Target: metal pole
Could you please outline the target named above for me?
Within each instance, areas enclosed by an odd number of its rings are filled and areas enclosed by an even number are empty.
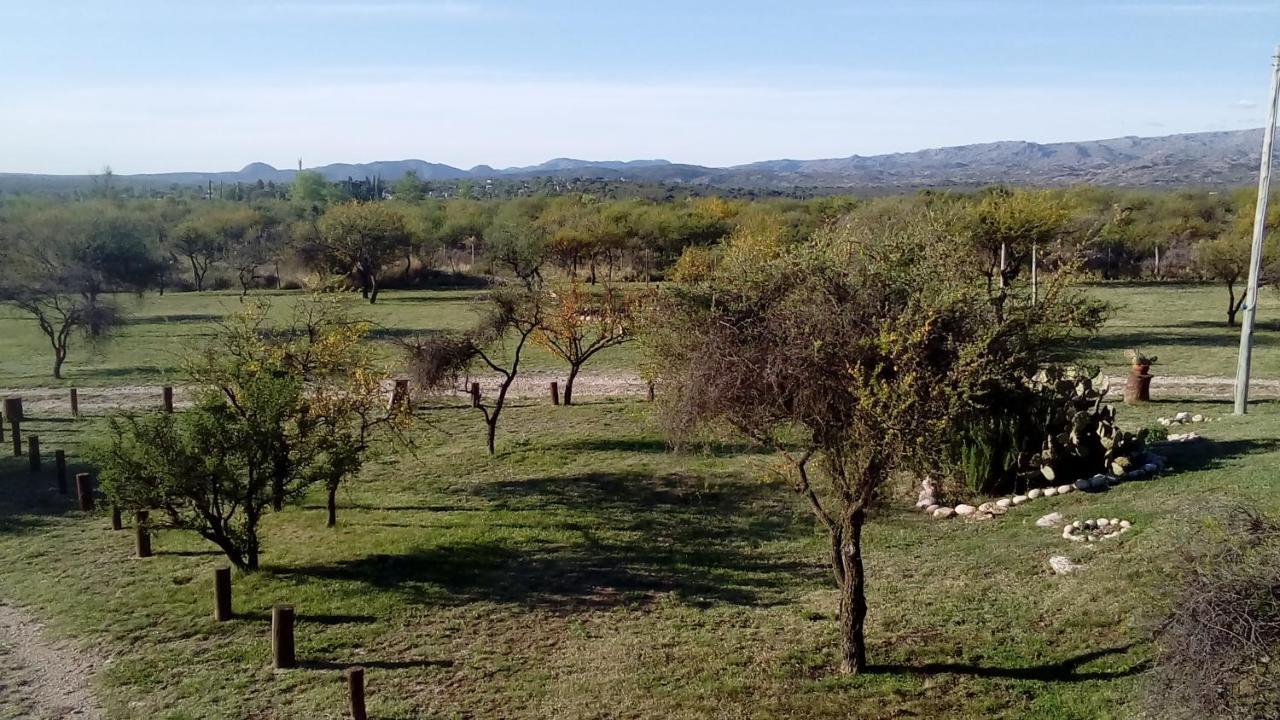
[[[1033,243],[1031,259],[1031,290],[1032,292],[1031,301],[1034,306],[1038,301],[1038,269],[1037,265],[1038,245]]]
[[[1264,129],[1257,202],[1254,221],[1249,278],[1241,332],[1234,402],[1234,414],[1246,415],[1251,364],[1252,338],[1258,301],[1259,281],[1268,207],[1272,152],[1278,106],[1280,102],[1280,47],[1273,58],[1273,73],[1267,125]]]

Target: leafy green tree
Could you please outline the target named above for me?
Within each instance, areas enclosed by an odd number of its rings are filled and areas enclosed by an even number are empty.
[[[688,440],[701,428],[728,425],[760,444],[777,449],[788,462],[784,475],[829,537],[831,571],[839,589],[840,671],[855,674],[866,669],[867,651],[864,630],[867,609],[863,530],[872,503],[887,482],[901,472],[934,473],[945,461],[947,439],[987,390],[1021,384],[1051,357],[1050,352],[1075,330],[1096,322],[1096,309],[1069,290],[1049,292],[1035,305],[1024,295],[988,286],[992,271],[988,248],[977,246],[925,212],[894,227],[848,223],[800,242],[726,250],[739,256],[731,272],[718,272],[697,286],[680,286],[663,295],[646,337],[657,360],[662,420],[675,440]],[[1025,245],[1023,237],[1001,233],[1005,242]]]
[[[405,217],[399,210],[382,203],[351,202],[331,207],[320,219],[318,226],[318,239],[333,266],[347,268],[356,274],[360,282],[362,295],[371,303],[376,303],[379,289],[378,278],[384,266],[410,246],[411,234]]]
[[[125,509],[159,508],[172,527],[192,530],[221,548],[231,563],[247,571],[259,567],[261,518],[317,483],[328,487],[330,527],[335,523],[337,485],[360,470],[375,428],[397,421],[396,409],[386,410],[379,385],[385,376],[373,372],[364,338],[368,325],[351,322],[331,313],[321,301],[312,301],[296,319],[281,329],[266,325],[267,305],[257,305],[225,324],[209,351],[189,361],[187,371],[198,392],[195,406],[184,413],[113,417],[108,440],[91,448],[90,456],[98,466],[103,491],[116,504]]]
[[[297,173],[291,185],[290,196],[293,201],[304,205],[323,206],[331,195],[331,185],[319,172],[304,170]]]
[[[505,405],[509,390],[519,374],[524,351],[531,337],[542,327],[546,310],[542,293],[523,284],[499,287],[491,291],[486,301],[486,309],[476,326],[465,332],[446,332],[437,334],[408,347],[408,364],[419,385],[429,392],[444,392],[457,388],[463,376],[469,377],[474,370],[489,370],[500,376],[499,388],[495,397],[482,400],[475,405],[481,411],[487,427],[486,442],[489,455],[495,454],[496,430]]]
[[[140,291],[152,283],[159,272],[160,262],[153,252],[145,224],[140,217],[107,204],[92,203],[74,206],[56,205],[24,208],[4,219],[6,262],[0,266],[0,299],[32,317],[49,342],[54,355],[53,376],[60,379],[73,337],[79,334],[92,341],[103,339],[120,323],[121,313],[110,293],[121,291]]]
[[[404,174],[400,179],[396,181],[392,187],[392,192],[395,198],[407,202],[415,202],[420,200],[424,197],[423,188],[423,183],[416,171],[408,170]]]

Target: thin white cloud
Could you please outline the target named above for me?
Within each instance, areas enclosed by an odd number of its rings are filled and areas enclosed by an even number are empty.
[[[254,2],[240,8],[252,16],[273,18],[284,17],[295,19],[336,20],[357,20],[362,19],[377,20],[400,19],[435,20],[488,20],[506,16],[508,11],[495,5],[459,0],[428,0],[417,2],[355,2],[342,0],[314,2],[268,1]],[[220,11],[227,12],[227,7],[220,7]]]

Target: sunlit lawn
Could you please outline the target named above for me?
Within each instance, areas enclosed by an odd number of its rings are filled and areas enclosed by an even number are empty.
[[[223,562],[210,546],[183,532],[160,532],[154,560],[131,560],[131,533],[110,531],[105,514],[82,515],[55,493],[50,472],[31,478],[21,460],[7,457],[0,466],[0,598],[26,606],[60,636],[72,636],[114,659],[98,680],[112,718],[337,718],[343,711],[342,666],[366,665],[372,717],[653,718],[1130,717],[1150,648],[1151,620],[1168,600],[1178,554],[1203,516],[1225,503],[1250,502],[1278,509],[1272,481],[1280,467],[1280,406],[1262,403],[1248,419],[1227,418],[1203,427],[1215,444],[1172,451],[1172,472],[1160,479],[1033,503],[996,522],[929,522],[897,501],[875,515],[867,534],[872,672],[855,680],[835,677],[835,594],[822,561],[824,544],[801,503],[765,478],[768,458],[730,442],[689,454],[669,454],[643,402],[597,402],[577,408],[524,404],[504,419],[497,459],[484,456],[478,415],[460,408],[431,411],[437,429],[424,431],[415,451],[385,456],[342,492],[338,529],[327,530],[319,495],[266,520],[264,570],[235,578],[236,621],[218,626],[210,618],[210,571]],[[1052,509],[1074,517],[1123,517],[1135,520],[1137,530],[1092,548],[1068,544],[1033,521]],[[300,670],[269,671],[268,614],[273,603],[297,605]],[[28,423],[47,451],[65,447],[74,457],[101,421],[42,416]],[[1178,408],[1221,415],[1222,404],[1159,404],[1120,416],[1136,426]],[[1076,575],[1053,577],[1046,560],[1058,552],[1088,566]]]

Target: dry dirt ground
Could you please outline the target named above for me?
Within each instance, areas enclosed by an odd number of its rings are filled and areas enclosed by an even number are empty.
[[[0,717],[39,720],[55,720],[65,718],[95,719],[103,717],[92,689],[93,678],[103,663],[102,659],[93,653],[80,650],[69,643],[48,638],[42,625],[26,612],[8,605],[0,604]]]
[[[152,385],[126,385],[119,386],[77,389],[81,413],[98,414],[111,410],[138,410],[160,407],[163,388]],[[1229,399],[1233,396],[1234,378],[1202,376],[1157,377],[1152,380],[1152,396],[1158,399],[1162,396],[1171,398],[1208,400]],[[576,379],[574,391],[576,397],[643,397],[647,392],[647,383],[637,375],[629,373],[599,373],[585,372]],[[37,387],[33,388],[0,388],[0,396],[18,395],[23,398],[25,412],[33,415],[66,413],[69,408],[68,389]],[[563,393],[564,376],[560,374],[543,373],[521,373],[509,392],[509,396],[519,398],[548,397],[550,381],[559,381]],[[1280,380],[1262,379],[1252,381],[1250,397],[1254,399],[1280,399]],[[478,378],[484,395],[490,396],[497,391],[499,380],[496,376]],[[192,402],[187,388],[175,387],[175,405],[181,407]],[[1112,379],[1112,396],[1120,398],[1124,381],[1122,377]],[[465,394],[465,382],[454,392],[459,398]]]
[[[139,410],[160,407],[162,402],[162,387],[157,385],[124,385],[117,386],[77,389],[79,408],[83,414],[99,414],[111,410]],[[592,373],[584,372],[575,380],[574,397],[643,397],[647,392],[647,384],[637,375],[626,373]],[[19,396],[23,399],[24,412],[33,416],[68,413],[69,409],[69,391],[65,388],[30,387],[26,388],[0,388],[0,397]],[[562,374],[542,373],[520,373],[507,394],[516,398],[549,397],[549,384],[553,381],[559,382],[562,393],[565,379]],[[497,376],[475,377],[481,383],[482,395],[489,396],[497,392],[500,380]],[[191,404],[191,394],[188,389],[180,386],[174,388],[175,406],[180,407]],[[460,398],[465,395],[466,383],[461,383],[454,393]]]

